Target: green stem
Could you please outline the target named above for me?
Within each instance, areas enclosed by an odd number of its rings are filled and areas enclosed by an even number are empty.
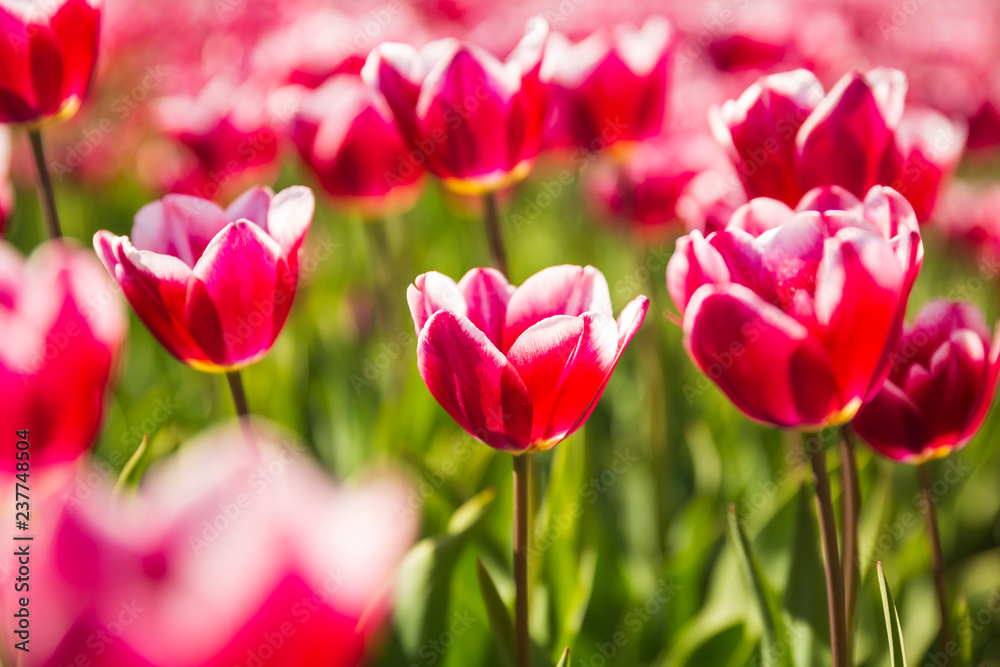
[[[527,454],[513,456],[514,510],[514,573],[516,598],[515,603],[515,633],[516,663],[517,667],[530,667],[530,642],[528,618],[528,508],[529,482],[529,463]]]
[[[507,258],[503,240],[498,203],[494,192],[487,192],[483,197],[484,212],[491,252],[495,267],[506,276],[508,272]]]
[[[239,417],[246,417],[250,414],[240,372],[240,370],[225,373],[226,375],[232,395],[236,412]]]
[[[936,596],[939,608],[940,622],[940,643],[944,660],[941,667],[947,667],[949,660],[947,647],[950,642],[950,624],[948,602],[945,581],[945,564],[936,515],[935,501],[932,490],[929,467],[927,463],[923,463],[918,468],[918,475],[921,491],[924,501],[922,505],[926,528],[926,532],[931,552]]]
[[[44,148],[40,129],[36,128],[28,131],[30,141],[37,171],[37,186],[40,203],[48,235],[52,239],[60,238],[62,235],[55,203],[54,192],[44,153]]]
[[[826,453],[820,438],[805,438],[803,443],[809,453],[818,508],[819,523],[824,560],[833,667],[848,667],[847,646],[845,623],[845,606],[843,581],[838,550],[837,533],[826,461]]]
[[[842,487],[841,506],[842,514],[843,574],[845,597],[845,612],[848,656],[852,654],[854,619],[859,576],[858,563],[858,524],[861,501],[853,430],[851,424],[845,424],[841,429],[840,448]]]

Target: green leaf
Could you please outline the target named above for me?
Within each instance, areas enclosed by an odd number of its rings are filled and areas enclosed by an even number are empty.
[[[958,641],[960,649],[961,664],[966,667],[972,667],[973,662],[972,658],[973,638],[971,619],[967,599],[964,595],[959,595],[956,601],[954,616],[957,622],[958,634]]]
[[[471,532],[482,520],[495,496],[493,489],[488,489],[473,497],[454,512],[444,534],[423,540],[413,547],[402,563],[400,569],[395,621],[402,647],[408,656],[413,657],[428,641],[438,638],[446,631],[453,573]]]
[[[567,647],[564,651],[556,667],[571,667],[570,653],[570,649]]]
[[[477,574],[484,603],[486,607],[497,648],[504,663],[511,667],[516,667],[515,639],[513,624],[507,608],[502,600],[488,571],[481,560],[477,560]]]
[[[907,667],[902,629],[899,620],[897,610],[887,583],[880,560],[877,564],[877,571],[889,646],[890,667],[900,666]]]
[[[112,497],[115,502],[119,499],[126,489],[134,488],[138,486],[144,471],[149,449],[149,435],[145,434],[141,442],[138,447],[126,463],[121,472],[117,482],[112,492]]]
[[[734,506],[730,506],[728,517],[728,533],[737,555],[750,582],[761,613],[764,627],[764,640],[761,650],[762,664],[770,666],[791,667],[787,643],[788,635],[777,596],[767,580],[753,546],[738,519]]]
[[[789,615],[788,630],[794,639],[792,643],[793,663],[799,665],[810,665],[819,663],[823,654],[829,655],[829,626],[824,601],[826,597],[824,566],[819,546],[820,541],[812,508],[812,493],[809,485],[802,483],[798,491],[791,557],[791,563],[787,577],[788,583],[783,598],[783,604]]]

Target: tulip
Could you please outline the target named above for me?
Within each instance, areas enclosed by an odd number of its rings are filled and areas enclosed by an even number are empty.
[[[292,124],[291,134],[301,156],[313,171],[325,191],[340,204],[358,209],[370,217],[381,217],[388,212],[403,212],[413,206],[419,197],[423,180],[423,167],[409,164],[407,150],[391,116],[382,106],[376,104],[375,97],[357,76],[344,74],[332,77],[316,91],[306,95]]]
[[[912,207],[896,191],[878,186],[862,202],[840,187],[821,188],[808,193],[795,211],[775,199],[755,199],[734,213],[734,224],[706,237],[696,230],[681,238],[667,268],[667,288],[683,319],[684,343],[693,360],[748,417],[767,424],[810,430],[849,422],[865,400],[876,394],[889,370],[890,354],[898,342],[908,297],[922,262],[923,249]]]
[[[715,231],[725,228],[735,211],[741,206],[747,203],[746,195],[735,170],[727,165],[722,168],[710,169],[702,172],[689,181],[679,196],[676,206],[677,215],[689,233],[696,230],[706,236]]]
[[[0,235],[4,230],[5,226],[13,211],[15,202],[15,195],[13,186],[10,180],[10,168],[12,152],[11,132],[6,128],[0,127]]]
[[[68,117],[78,109],[91,81],[97,56],[101,15],[101,0],[49,0],[45,2],[16,1],[0,3],[0,31],[4,36],[0,43],[0,123],[33,123],[56,117]]]
[[[581,147],[590,150],[599,150],[620,142],[642,140],[660,133],[664,121],[676,33],[670,23],[662,17],[652,17],[639,30],[630,25],[618,25],[612,31],[601,29],[575,45],[561,33],[552,33],[546,50],[541,76],[549,88],[551,99],[545,144],[550,147]]]
[[[465,430],[492,448],[517,454],[550,449],[581,427],[600,398],[616,364],[645,317],[649,300],[642,296],[629,303],[615,322],[605,277],[593,267],[557,266],[540,271],[515,289],[500,272],[492,269],[473,269],[458,283],[435,271],[420,275],[408,289],[407,298],[418,336],[417,356],[419,372],[436,400]]]
[[[185,148],[189,159],[180,166],[180,173],[167,176],[164,185],[172,191],[215,200],[237,189],[242,184],[271,177],[277,172],[278,136],[264,90],[255,83],[239,83],[225,76],[211,79],[195,96],[178,95],[159,98],[154,106],[154,120],[162,133]]]
[[[280,332],[292,305],[299,277],[298,253],[311,223],[314,207],[313,193],[307,188],[295,185],[275,195],[268,189],[255,186],[224,210],[211,201],[184,195],[169,195],[142,208],[136,215],[131,238],[101,230],[94,236],[94,246],[102,262],[138,316],[158,341],[177,359],[197,369],[212,373],[233,372],[258,360],[268,352]]]
[[[114,375],[128,327],[124,309],[103,271],[90,253],[63,241],[51,241],[39,247],[25,262],[14,248],[0,241],[0,340],[0,393],[5,399],[0,415],[0,432],[6,434],[0,455],[0,471],[9,472],[16,466],[14,433],[27,430],[32,472],[73,461],[94,442],[101,424],[107,390]]]
[[[434,41],[419,50],[404,44],[388,42],[374,48],[361,73],[367,82],[382,93],[410,150],[406,163],[416,168],[423,165],[450,188],[463,194],[481,194],[498,190],[518,182],[527,175],[537,155],[545,109],[544,95],[539,76],[542,52],[549,29],[543,20],[530,21],[527,34],[504,63],[475,46],[453,39]]]
[[[220,428],[185,446],[181,454],[148,473],[136,495],[110,502],[111,488],[100,470],[88,470],[41,504],[34,525],[30,614],[47,620],[32,627],[30,664],[46,667],[81,664],[82,655],[91,667],[226,667],[257,664],[295,665],[302,667],[353,667],[361,664],[389,610],[390,585],[401,560],[415,536],[415,521],[397,511],[408,503],[406,486],[388,476],[379,477],[351,487],[333,485],[301,446],[254,423]],[[12,580],[0,594],[11,617],[18,605]],[[15,664],[14,632],[4,634],[5,664]]]
[[[643,233],[659,233],[678,219],[677,204],[687,185],[699,174],[717,165],[719,159],[725,160],[714,141],[704,135],[677,135],[640,143],[621,161],[608,161],[599,165],[584,182],[592,203],[604,216],[633,224]]]
[[[1000,335],[992,335],[981,311],[969,303],[938,300],[925,305],[912,326],[907,327],[893,361],[890,374],[881,389],[859,412],[854,424],[858,433],[875,451],[889,458],[910,463],[919,463],[929,459],[942,457],[966,444],[982,424],[994,397],[1000,372]]]
[[[710,121],[717,139],[726,147],[750,198],[761,196],[775,198],[793,207],[810,188],[835,184],[862,198],[874,185],[889,185],[900,190],[913,204],[921,222],[928,220],[938,191],[957,164],[964,143],[965,128],[932,111],[911,109],[904,113],[907,80],[901,71],[878,68],[865,74],[849,72],[824,96],[822,86],[811,72],[799,70],[763,77],[739,97],[711,110]]]

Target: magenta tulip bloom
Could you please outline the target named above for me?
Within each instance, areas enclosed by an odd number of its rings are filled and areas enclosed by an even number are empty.
[[[874,187],[863,203],[842,188],[830,187],[810,191],[795,211],[775,199],[756,198],[735,213],[729,227],[706,237],[696,231],[680,239],[667,268],[667,285],[675,305],[682,314],[685,344],[696,365],[713,380],[737,407],[757,421],[781,427],[812,429],[846,423],[878,389],[889,372],[890,357],[899,340],[908,297],[922,262],[922,244],[911,205],[890,188]]]
[[[324,190],[339,204],[358,209],[368,217],[380,217],[390,212],[401,213],[412,207],[419,197],[423,182],[424,168],[409,162],[407,150],[393,119],[384,106],[376,104],[374,94],[357,76],[345,74],[333,77],[315,91],[306,95],[292,124],[291,134],[301,156],[317,177]]]
[[[0,449],[0,471],[9,472],[15,468],[15,431],[28,430],[32,471],[74,460],[94,442],[100,428],[107,389],[113,378],[127,330],[125,311],[109,280],[89,252],[60,240],[43,244],[25,262],[14,248],[0,241],[0,362],[0,391],[4,404],[0,414],[0,429],[7,434]]]
[[[539,152],[540,137],[545,111],[545,97],[539,74],[548,25],[537,18],[529,23],[529,32],[504,63],[477,47],[452,38],[429,43],[419,51],[405,44],[383,43],[373,50],[362,73],[366,81],[383,93],[410,151],[406,161],[415,168],[424,165],[450,188],[462,194],[479,194],[504,188],[525,178]]]
[[[879,392],[861,408],[854,422],[857,432],[876,452],[893,459],[913,464],[944,456],[966,444],[980,427],[993,401],[1000,372],[1000,335],[992,335],[981,311],[969,303],[938,300],[930,303],[922,309],[913,326],[907,328],[895,356],[890,374]]]
[[[0,123],[34,123],[51,117],[72,115],[78,108],[90,84],[97,57],[101,15],[100,0],[48,0],[41,2],[18,0],[5,0],[0,3],[0,95]]]
[[[136,215],[131,239],[102,230],[94,236],[94,247],[103,263],[144,325],[171,354],[190,366],[208,372],[230,372],[254,363],[268,352],[283,327],[295,294],[299,276],[298,253],[311,223],[315,200],[310,189],[295,185],[274,196],[268,188],[251,188],[225,210],[208,200],[182,195],[169,195],[142,208]]]
[[[186,160],[182,160],[175,173],[164,176],[161,185],[174,192],[215,200],[246,187],[248,183],[265,181],[276,176],[279,136],[272,126],[278,123],[271,116],[266,90],[254,83],[239,83],[225,76],[220,76],[211,80],[195,96],[179,95],[160,98],[154,106],[154,117],[159,130],[186,150]]]
[[[889,185],[900,190],[913,204],[921,222],[928,219],[940,186],[957,164],[965,139],[965,128],[930,110],[903,112],[907,83],[902,71],[878,68],[865,74],[848,72],[826,96],[816,76],[804,69],[763,77],[737,98],[712,111],[709,118],[717,138],[728,149],[749,197],[767,196],[794,206],[805,192],[816,186],[839,185],[860,198],[875,185]]]
[[[649,301],[642,295],[627,305],[616,322],[613,316],[608,287],[603,275],[593,267],[559,266],[540,271],[516,289],[495,269],[473,269],[458,283],[437,272],[423,274],[408,288],[407,298],[419,338],[417,352],[419,372],[436,400],[466,431],[493,448],[517,454],[550,449],[583,425],[599,400],[618,360],[644,319]]]
[[[254,425],[216,429],[148,473],[135,499],[124,497],[116,504],[109,502],[110,486],[102,469],[88,469],[47,499],[33,498],[39,508],[32,547],[31,615],[46,620],[32,627],[29,665],[49,667],[86,664],[92,667],[231,667],[235,665],[284,665],[300,667],[360,667],[390,607],[392,584],[398,564],[415,537],[415,520],[398,511],[408,503],[406,487],[391,477],[374,478],[353,487],[335,487],[302,446]],[[17,601],[12,581],[0,594],[4,613],[13,618]],[[15,664],[17,635],[10,631],[3,637],[4,664]],[[253,428],[254,449],[243,440],[247,428]]]
[[[550,109],[545,141],[547,147],[580,147],[590,150],[599,150],[619,142],[645,139],[659,133],[663,125],[667,101],[675,33],[670,23],[662,17],[652,17],[639,30],[630,25],[618,25],[613,30],[601,29],[575,45],[560,33],[552,33],[547,47],[541,76],[549,87]]]
[[[727,164],[725,167],[703,171],[692,179],[681,192],[676,205],[676,214],[689,232],[697,230],[706,236],[711,233],[726,227],[734,212],[741,206],[747,203],[746,195],[735,170]]]
[[[10,180],[10,170],[12,151],[11,133],[9,129],[0,127],[0,235],[4,231],[7,221],[13,212],[15,200],[15,195],[13,185]]]

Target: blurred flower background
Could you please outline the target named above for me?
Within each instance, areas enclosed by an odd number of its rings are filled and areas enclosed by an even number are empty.
[[[718,231],[750,197],[771,196],[793,207],[813,185],[839,185],[862,199],[873,185],[891,186],[908,198],[919,220],[925,259],[909,299],[908,323],[933,299],[967,300],[983,311],[970,326],[988,351],[1000,308],[1000,4],[992,0],[628,0],[326,2],[319,0],[105,0],[95,78],[76,115],[43,131],[63,232],[83,247],[34,249],[45,239],[28,138],[19,127],[0,128],[0,378],[4,439],[30,414],[33,447],[52,447],[33,456],[37,599],[32,652],[19,663],[13,649],[13,560],[3,566],[3,665],[505,665],[480,589],[479,559],[504,600],[511,601],[509,457],[477,442],[441,409],[420,377],[406,287],[428,271],[456,277],[491,263],[479,189],[498,187],[511,286],[555,265],[596,266],[607,280],[614,314],[643,294],[650,309],[585,426],[551,451],[534,454],[529,563],[535,665],[549,666],[567,645],[581,666],[759,665],[769,623],[727,528],[727,513],[743,524],[788,631],[763,664],[824,665],[831,661],[822,561],[813,513],[809,460],[797,436],[753,423],[690,361],[664,275],[678,238]],[[317,207],[298,255],[290,312],[237,360],[193,346],[175,354],[221,367],[260,359],[243,370],[247,402],[263,422],[204,433],[234,412],[226,382],[177,361],[132,311],[124,340],[124,303],[88,248],[101,229],[112,269],[138,212],[155,200],[163,252],[175,241],[166,207],[184,194],[213,200],[223,209],[255,186],[313,188]],[[860,445],[859,591],[853,665],[890,665],[875,565],[882,561],[897,604],[910,664],[945,665],[921,495],[913,471]],[[957,649],[950,664],[1000,665],[1000,416],[993,410],[969,444],[931,465]],[[478,67],[503,81],[502,95],[486,100],[493,122],[466,127],[468,141],[445,144],[434,134],[464,109],[440,90],[444,70],[460,82]],[[986,404],[942,428],[953,440],[899,441],[870,426],[896,459],[970,435]],[[0,115],[20,122],[22,82],[0,68]],[[992,400],[996,363],[975,378],[976,401]],[[206,242],[230,221],[218,209],[200,211],[212,220]],[[534,40],[535,16],[549,23],[544,52]],[[7,9],[33,0],[0,0],[0,25],[8,29]],[[61,339],[70,320],[95,335]],[[835,501],[841,496],[837,457],[830,456]],[[442,38],[459,38],[476,48],[440,47]],[[434,123],[409,118],[440,107]],[[826,430],[818,436],[833,450],[838,434]],[[99,393],[110,386],[99,429]],[[72,280],[66,266],[87,263]],[[59,469],[42,483],[42,465]]]

